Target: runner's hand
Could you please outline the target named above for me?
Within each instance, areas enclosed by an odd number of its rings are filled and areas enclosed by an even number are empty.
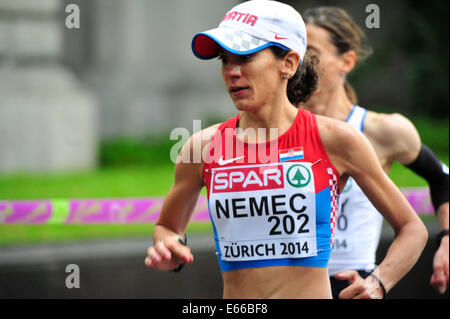
[[[337,279],[342,280],[346,280],[349,282],[349,286],[340,292],[339,296],[340,299],[379,299],[383,298],[383,291],[378,282],[371,276],[368,276],[365,280],[360,276],[357,271],[351,270],[345,271],[339,273],[334,276]]]
[[[148,255],[145,260],[145,266],[161,270],[171,270],[177,268],[180,264],[185,263],[187,264],[193,262],[194,258],[191,252],[190,248],[180,243],[176,234],[172,236],[166,237],[163,239],[158,239],[155,245],[149,247],[147,253]]]
[[[445,236],[442,240],[440,245],[434,256],[433,263],[433,267],[434,271],[430,281],[431,286],[435,288],[440,294],[444,294],[448,287],[449,283],[449,247],[448,242],[449,244],[448,236]]]

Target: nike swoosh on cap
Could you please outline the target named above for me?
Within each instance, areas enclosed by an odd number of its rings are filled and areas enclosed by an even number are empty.
[[[286,37],[282,37],[277,34],[275,36],[276,41],[277,40],[289,39]]]

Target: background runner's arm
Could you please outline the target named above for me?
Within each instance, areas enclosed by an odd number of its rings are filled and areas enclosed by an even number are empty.
[[[437,213],[441,205],[449,202],[449,171],[447,166],[439,160],[435,154],[423,143],[421,149],[416,159],[412,163],[404,165],[428,181],[430,191],[431,199],[436,212]]]
[[[390,154],[390,162],[394,161],[398,161],[413,171],[427,180],[430,188],[431,199],[435,210],[441,231],[448,230],[449,226],[449,201],[448,203],[449,190],[448,167],[439,161],[429,148],[422,144],[420,137],[414,125],[405,117],[399,114],[384,117],[384,122],[382,128],[388,128],[388,132],[385,136],[393,136],[390,142],[383,143],[388,154]],[[442,238],[438,235],[436,239],[438,247],[433,259],[433,273],[430,283],[434,287],[441,293],[445,292],[449,279],[448,275],[449,261],[448,235]]]
[[[426,179],[430,187],[430,191],[432,200],[441,228],[448,228],[448,198],[449,190],[448,167],[443,164],[429,148],[422,143],[416,128],[410,120],[401,114],[395,113],[396,114],[385,115],[377,117],[373,131],[379,133],[383,150],[388,158],[387,162],[397,161],[409,168],[419,175]]]

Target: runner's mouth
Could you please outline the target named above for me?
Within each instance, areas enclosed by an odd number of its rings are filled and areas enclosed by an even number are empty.
[[[249,87],[234,87],[236,88],[231,88],[231,92],[233,93],[237,93],[244,90],[249,89]]]

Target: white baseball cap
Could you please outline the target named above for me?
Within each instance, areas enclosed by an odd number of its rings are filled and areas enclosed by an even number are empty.
[[[218,56],[219,47],[234,54],[245,55],[254,53],[270,46],[276,46],[298,52],[302,62],[306,51],[307,43],[306,27],[301,15],[293,8],[286,4],[275,1],[263,0],[251,0],[240,4],[232,8],[225,16],[217,28],[202,32],[196,34],[192,41],[192,48],[194,55],[201,59],[205,60],[214,58]]]

